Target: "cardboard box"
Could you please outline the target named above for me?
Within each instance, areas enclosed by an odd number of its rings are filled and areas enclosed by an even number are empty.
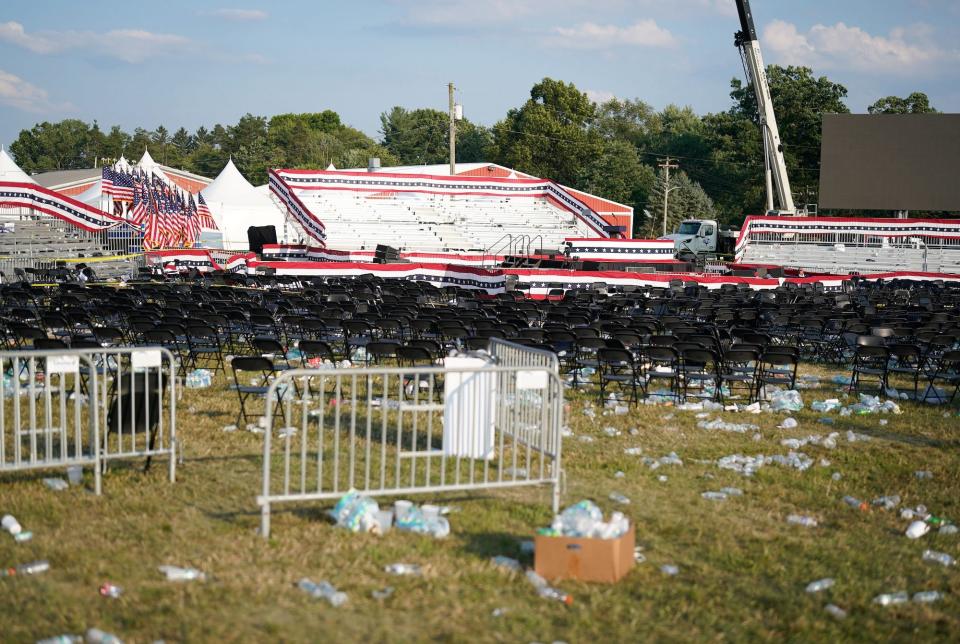
[[[592,582],[613,583],[620,579],[633,567],[635,560],[635,530],[632,524],[627,533],[616,539],[560,537],[537,535],[535,539],[535,572],[549,581],[568,579]]]

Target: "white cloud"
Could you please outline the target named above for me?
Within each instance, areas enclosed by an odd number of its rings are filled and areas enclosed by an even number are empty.
[[[178,35],[157,33],[136,29],[118,29],[100,33],[88,31],[45,31],[28,33],[20,23],[12,22],[0,23],[0,39],[38,54],[55,54],[73,50],[80,50],[118,59],[130,63],[138,63],[152,57],[185,53],[192,45],[189,39]]]
[[[610,49],[623,46],[668,47],[675,45],[676,40],[670,31],[660,26],[652,19],[646,19],[625,27],[614,25],[602,25],[591,22],[586,22],[574,27],[558,27],[554,29],[554,37],[550,39],[550,44],[557,46],[582,49]]]
[[[817,24],[803,34],[794,24],[776,19],[765,26],[762,37],[763,47],[772,51],[776,59],[784,63],[827,69],[847,69],[865,72],[912,72],[922,70],[923,66],[943,62],[960,62],[960,51],[945,49],[933,43],[931,28],[925,25],[894,28],[887,36],[873,35],[856,26],[849,26],[842,22],[829,26]]]
[[[268,18],[268,14],[265,10],[254,9],[222,8],[206,12],[205,15],[209,15],[231,21],[261,21]]]
[[[616,98],[615,94],[612,92],[604,90],[599,90],[587,89],[583,91],[591,101],[599,105]]]
[[[55,107],[50,101],[47,91],[30,83],[15,75],[0,69],[0,104],[11,106],[18,109],[30,112],[46,112]]]

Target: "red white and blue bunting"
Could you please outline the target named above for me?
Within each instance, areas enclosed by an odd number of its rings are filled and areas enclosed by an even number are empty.
[[[122,219],[69,197],[35,184],[14,182],[0,182],[0,208],[13,208],[28,209],[35,213],[52,216],[89,232],[98,232],[126,223]]]
[[[583,238],[567,238],[564,242],[564,253],[572,259],[613,262],[664,262],[673,261],[675,253],[674,242],[670,240]]]

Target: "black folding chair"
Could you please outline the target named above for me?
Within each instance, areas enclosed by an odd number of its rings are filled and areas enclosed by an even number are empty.
[[[242,420],[245,425],[249,421],[245,406],[246,402],[251,396],[266,397],[270,387],[270,382],[277,374],[273,361],[261,356],[246,356],[244,357],[235,357],[231,363],[235,382],[233,389],[237,391],[240,404],[240,411],[237,417],[237,424]],[[264,384],[241,384],[240,378],[242,374],[258,374],[257,379]],[[275,404],[279,408],[279,397]]]

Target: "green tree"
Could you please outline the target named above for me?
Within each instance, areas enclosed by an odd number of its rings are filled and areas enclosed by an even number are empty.
[[[591,128],[597,117],[597,107],[587,96],[573,85],[545,77],[531,89],[530,98],[523,106],[510,110],[504,119],[493,127],[493,154],[496,162],[532,175],[551,179],[567,185],[575,185],[585,161],[601,154],[602,140],[598,132]]]
[[[906,114],[929,113],[937,113],[938,111],[930,105],[928,96],[922,92],[914,92],[905,98],[894,96],[889,96],[879,99],[867,108],[870,114]]]
[[[819,184],[820,154],[822,115],[828,113],[850,113],[844,101],[848,89],[824,76],[815,77],[811,68],[790,66],[784,67],[773,65],[767,67],[767,73],[773,105],[779,128],[792,189],[795,194],[807,199],[806,194],[815,194]],[[731,97],[734,101],[733,114],[751,120],[757,125],[756,135],[759,139],[759,119],[756,100],[752,84],[744,84],[738,79],[733,79]],[[757,178],[763,180],[762,175]]]
[[[104,156],[115,161],[124,155],[131,141],[131,137],[118,126],[114,125],[106,136],[104,142]]]
[[[691,179],[683,170],[671,172],[667,202],[667,233],[672,233],[682,219],[715,219],[717,214],[712,200],[699,184]],[[667,188],[665,173],[661,170],[657,174],[649,195],[647,210],[651,215],[642,225],[642,233],[644,237],[657,238],[663,234],[663,212],[664,192]]]
[[[628,141],[618,140],[604,141],[601,153],[586,162],[576,184],[578,188],[599,196],[632,206],[635,213],[635,229],[642,221],[642,210],[647,201],[655,180],[655,172],[650,166],[642,164],[637,153],[637,148]]]
[[[17,163],[26,173],[93,167],[94,159],[88,146],[90,138],[90,127],[83,121],[76,119],[67,119],[57,123],[43,122],[28,130],[21,131],[17,139],[11,144],[10,149]]]
[[[388,112],[382,113],[380,117],[381,125],[382,145],[398,158],[403,165],[418,165],[443,163],[449,159],[449,115],[434,109],[419,109],[409,110],[396,105]]]

